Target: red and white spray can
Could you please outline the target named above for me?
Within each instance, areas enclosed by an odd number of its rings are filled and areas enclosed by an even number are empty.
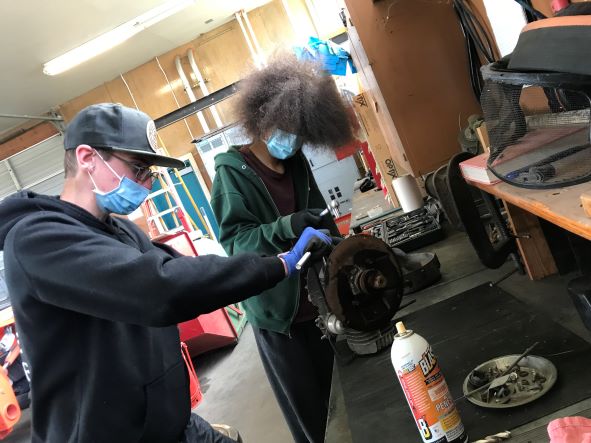
[[[423,441],[427,443],[468,443],[468,438],[448,387],[437,361],[428,342],[422,337],[411,330],[406,330],[402,321],[396,324],[397,332],[391,350],[391,360]]]

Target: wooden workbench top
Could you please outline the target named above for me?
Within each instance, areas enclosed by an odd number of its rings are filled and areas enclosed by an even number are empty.
[[[584,238],[591,240],[591,218],[586,215],[581,202],[581,194],[586,193],[591,193],[591,182],[578,185],[554,189],[539,190],[516,187],[503,182],[493,185],[489,185],[470,181],[469,183],[514,205],[519,207]]]

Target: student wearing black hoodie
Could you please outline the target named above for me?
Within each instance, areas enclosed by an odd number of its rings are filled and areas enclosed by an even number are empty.
[[[177,324],[259,293],[274,286],[295,271],[295,265],[306,249],[322,249],[331,239],[310,228],[289,252],[275,256],[262,257],[256,254],[242,254],[229,258],[213,256],[184,257],[167,246],[151,242],[142,231],[126,219],[111,217],[109,213],[128,214],[137,208],[148,194],[154,174],[148,166],[184,167],[181,161],[156,154],[156,134],[154,124],[145,113],[114,104],[99,104],[83,109],[68,126],[64,141],[66,180],[62,196],[54,197],[24,191],[0,203],[0,249],[4,250],[6,280],[31,384],[32,406],[32,442],[234,442],[216,431],[205,421],[191,413],[187,372],[181,356]]]

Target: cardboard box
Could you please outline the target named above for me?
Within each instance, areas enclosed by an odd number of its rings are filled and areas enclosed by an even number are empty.
[[[387,190],[388,195],[392,200],[393,205],[396,207],[400,206],[392,185],[392,179],[399,176],[408,173],[394,159],[390,153],[390,149],[379,126],[377,118],[373,110],[368,103],[365,94],[362,93],[354,97],[353,105],[364,132],[371,151],[374,156],[378,169],[382,175],[383,183]]]
[[[585,212],[588,217],[591,217],[591,193],[583,193],[581,196],[581,201],[583,208]]]

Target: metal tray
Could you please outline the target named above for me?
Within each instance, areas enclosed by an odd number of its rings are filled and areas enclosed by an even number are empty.
[[[539,398],[549,391],[555,383],[557,379],[557,370],[553,363],[543,357],[530,355],[521,360],[518,367],[522,368],[521,375],[517,374],[517,380],[506,384],[514,389],[507,402],[499,401],[495,398],[488,402],[483,399],[483,395],[487,395],[488,389],[467,397],[469,401],[476,405],[487,408],[508,408],[520,406],[531,402]],[[508,355],[493,359],[481,364],[468,374],[465,379],[463,385],[463,393],[465,395],[477,387],[470,383],[470,377],[473,371],[480,371],[486,373],[492,370],[504,371],[512,365],[520,355]],[[537,374],[545,379],[542,385],[542,389],[537,391],[520,391],[517,382],[525,380],[529,384],[537,377],[533,374]],[[527,377],[524,373],[528,373]]]

